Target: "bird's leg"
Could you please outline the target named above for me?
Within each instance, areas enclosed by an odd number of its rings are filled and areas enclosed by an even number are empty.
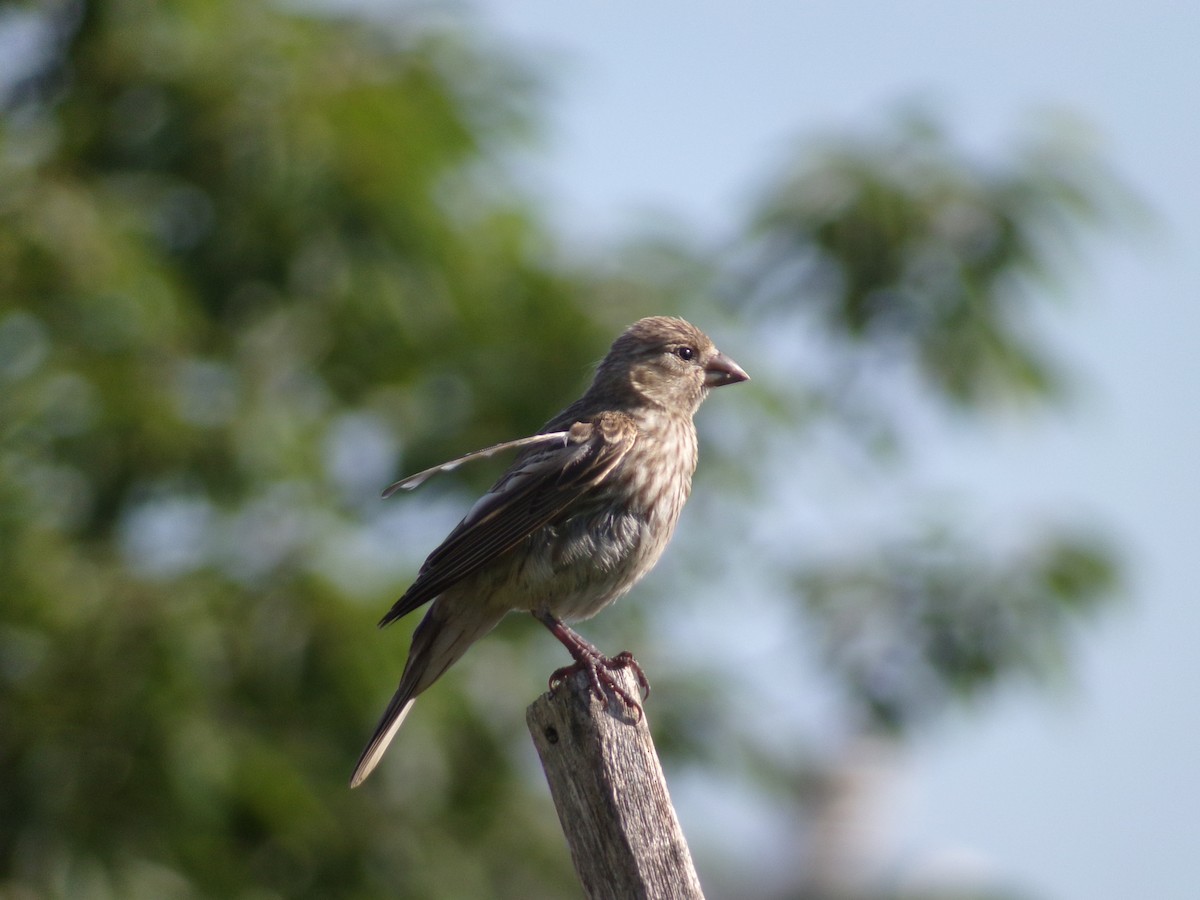
[[[533,612],[534,616],[565,646],[575,661],[573,665],[556,670],[549,679],[549,687],[554,690],[573,674],[580,671],[586,672],[592,692],[602,702],[606,702],[605,689],[616,695],[627,708],[635,711],[639,720],[643,714],[642,704],[617,683],[610,672],[625,668],[632,669],[645,696],[649,694],[650,686],[642,668],[629,651],[624,651],[611,658],[604,655],[601,651],[570,628],[563,622],[547,612]]]

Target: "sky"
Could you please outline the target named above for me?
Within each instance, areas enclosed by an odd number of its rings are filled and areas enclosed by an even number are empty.
[[[1033,2],[754,0],[744,3],[527,0],[480,0],[473,8],[547,74],[549,133],[535,163],[547,206],[566,231],[589,237],[620,234],[663,212],[703,234],[726,234],[745,212],[765,175],[805,133],[869,130],[900,102],[923,97],[941,111],[952,133],[977,152],[1003,154],[1038,110],[1067,110],[1092,127],[1101,152],[1153,212],[1153,223],[1137,234],[1095,241],[1070,286],[1068,303],[1046,320],[1053,344],[1082,376],[1082,390],[1067,414],[978,436],[966,434],[930,448],[922,466],[977,493],[998,514],[1055,508],[1104,523],[1120,542],[1128,576],[1121,603],[1083,636],[1074,681],[1055,695],[1009,690],[984,710],[947,723],[912,746],[888,792],[886,840],[894,852],[930,871],[991,872],[1040,896],[1063,900],[1194,899],[1200,786],[1200,717],[1190,691],[1200,684],[1197,512],[1200,508],[1200,308],[1200,174],[1195,163],[1200,142],[1200,5],[1192,3]]]

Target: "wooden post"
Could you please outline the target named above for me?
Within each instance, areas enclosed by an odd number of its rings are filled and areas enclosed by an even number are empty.
[[[590,693],[586,676],[580,672],[556,691],[542,695],[527,709],[527,723],[541,759],[579,879],[589,900],[704,900],[686,842],[677,820],[644,715],[639,721],[615,698],[609,698],[607,708]],[[632,673],[623,669],[615,674],[633,697],[639,689]]]

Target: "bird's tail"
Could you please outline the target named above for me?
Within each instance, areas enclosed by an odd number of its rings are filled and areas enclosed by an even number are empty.
[[[411,709],[416,697],[425,690],[462,656],[473,643],[491,631],[504,615],[504,610],[494,611],[477,602],[456,603],[444,595],[436,600],[414,632],[409,657],[398,688],[384,712],[371,739],[361,754],[352,776],[350,786],[357,787],[369,776],[380,760]]]
[[[358,787],[375,768],[415,702],[415,697],[406,696],[405,692],[398,690],[391,700],[382,717],[372,738],[361,754],[350,781],[351,788]]]

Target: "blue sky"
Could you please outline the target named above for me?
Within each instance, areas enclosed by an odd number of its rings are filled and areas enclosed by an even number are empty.
[[[550,75],[550,129],[545,151],[535,161],[548,205],[565,227],[584,236],[618,234],[663,211],[703,233],[723,235],[744,212],[761,180],[797,137],[817,131],[870,128],[893,105],[914,97],[930,98],[957,136],[980,153],[1004,152],[1032,112],[1065,108],[1093,126],[1101,151],[1155,212],[1157,224],[1134,239],[1097,241],[1071,284],[1069,303],[1046,318],[1055,345],[1085,378],[1085,388],[1067,415],[1015,423],[1000,433],[963,434],[931,449],[923,467],[978,494],[989,509],[1018,518],[1027,509],[1059,509],[1106,523],[1122,541],[1129,573],[1128,598],[1081,641],[1077,682],[1057,696],[1010,690],[980,713],[948,723],[913,747],[884,792],[886,850],[920,867],[999,873],[1042,895],[1067,900],[1115,900],[1138,896],[1169,900],[1195,897],[1196,809],[1200,807],[1200,721],[1190,689],[1200,685],[1197,512],[1200,508],[1200,311],[1200,57],[1200,6],[1191,3],[965,2],[675,2],[490,0],[475,5],[487,22],[525,48]]]

